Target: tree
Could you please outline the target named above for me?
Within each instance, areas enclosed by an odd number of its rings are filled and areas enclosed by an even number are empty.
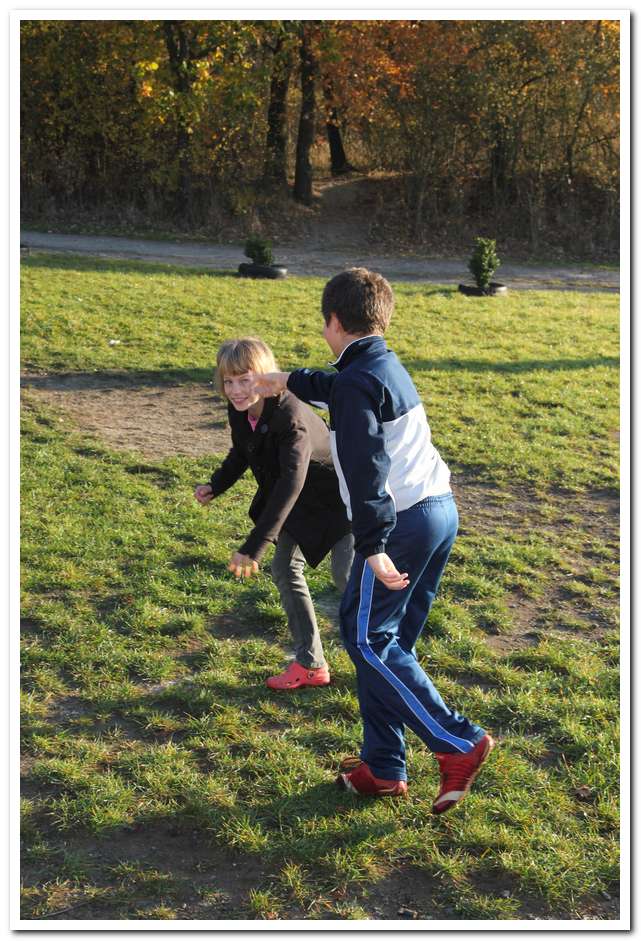
[[[295,36],[292,31],[291,22],[276,23],[276,34],[272,43],[267,38],[265,43],[272,53],[272,62],[267,119],[267,131],[265,147],[265,160],[263,178],[267,184],[283,187],[287,186],[287,99],[291,75],[294,68]]]
[[[312,168],[310,154],[314,139],[316,102],[315,95],[317,64],[313,46],[314,23],[302,22],[299,28],[300,43],[299,47],[301,90],[301,107],[297,137],[295,175],[293,193],[294,199],[307,205],[312,203]]]
[[[338,108],[334,96],[332,78],[326,76],[323,81],[323,91],[326,104],[326,130],[330,154],[331,171],[335,176],[348,172],[353,169],[347,158],[344,148],[339,123]]]
[[[315,121],[329,144],[333,173],[347,167],[345,130],[365,169],[388,171],[386,194],[393,192],[394,221],[418,240],[450,230],[468,239],[470,222],[480,234],[529,235],[531,244],[555,238],[588,246],[595,236],[615,245],[618,228],[619,22],[617,20],[343,20],[339,21],[219,20],[34,20],[21,22],[21,104],[21,170],[23,210],[38,218],[97,212],[105,222],[187,222],[219,232],[227,220],[253,214],[259,198],[258,180],[280,189],[286,181],[289,138],[295,137],[294,199],[311,203]],[[299,126],[288,133],[287,112],[298,98],[294,77],[301,83]]]

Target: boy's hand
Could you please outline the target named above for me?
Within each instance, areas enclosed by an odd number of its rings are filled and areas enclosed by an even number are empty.
[[[251,577],[252,574],[257,574],[259,570],[258,562],[247,555],[238,552],[234,552],[231,558],[228,568],[235,576],[238,579],[245,577]]]
[[[290,374],[286,372],[271,372],[273,373],[257,374],[253,374],[253,389],[255,393],[261,396],[266,397],[274,396],[285,390],[287,386],[287,381]]]
[[[194,493],[195,499],[202,505],[208,504],[213,498],[212,488],[210,484],[201,484],[196,486]]]
[[[407,573],[400,574],[391,559],[386,553],[380,553],[368,556],[367,561],[375,575],[389,590],[401,590],[405,588],[409,585],[409,579]]]

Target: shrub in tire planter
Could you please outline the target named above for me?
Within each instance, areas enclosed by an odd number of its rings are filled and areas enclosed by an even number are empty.
[[[252,263],[241,263],[237,271],[241,277],[280,279],[286,277],[287,269],[278,265],[274,265],[271,245],[269,241],[258,235],[252,235],[247,240],[245,245],[244,254],[251,259]]]
[[[475,248],[468,265],[476,283],[475,285],[459,284],[459,291],[469,296],[489,296],[506,293],[508,289],[505,285],[492,281],[492,276],[501,264],[500,260],[496,254],[496,240],[477,237],[475,241]]]

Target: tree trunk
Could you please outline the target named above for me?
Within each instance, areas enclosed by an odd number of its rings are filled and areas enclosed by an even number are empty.
[[[307,26],[303,25],[301,32],[300,54],[301,68],[301,82],[302,100],[297,139],[295,177],[293,195],[295,200],[310,206],[312,200],[312,168],[310,154],[314,136],[315,98],[315,84],[316,64],[313,53],[311,41],[311,29]]]
[[[342,140],[338,118],[338,112],[333,100],[333,92],[331,80],[327,78],[322,85],[327,108],[326,129],[330,153],[331,167],[331,174],[338,175],[349,172],[352,168],[347,159]]]
[[[192,208],[192,183],[191,160],[191,149],[190,136],[181,122],[178,130],[177,139],[178,165],[178,190],[176,196],[176,209],[181,217],[191,218]]]
[[[189,39],[180,21],[163,21],[163,28],[170,66],[174,79],[175,88],[180,93],[187,93],[192,85],[189,73],[190,56]],[[175,197],[175,210],[183,218],[189,219],[191,215],[192,203],[191,149],[190,138],[184,119],[179,113],[177,118],[176,149],[178,168],[178,182]]]
[[[267,120],[266,151],[265,164],[263,177],[266,184],[285,187],[287,183],[287,96],[291,72],[293,68],[293,57],[291,49],[282,49],[288,39],[284,36],[279,36],[274,53]]]
[[[501,120],[497,120],[493,127],[493,139],[490,154],[490,172],[492,207],[496,226],[502,211],[508,202],[509,178],[513,147],[511,129]]]
[[[592,101],[594,90],[594,84],[593,80],[589,79],[586,84],[582,100],[576,117],[574,123],[574,127],[570,141],[566,145],[565,151],[566,157],[566,170],[568,178],[571,182],[574,178],[574,152],[582,122],[588,106]],[[597,21],[595,29],[594,40],[594,45],[597,46],[600,41],[602,31],[601,26],[601,21]]]

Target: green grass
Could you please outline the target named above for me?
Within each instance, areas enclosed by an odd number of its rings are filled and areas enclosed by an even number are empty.
[[[253,489],[247,478],[206,512],[192,500],[193,483],[207,478],[216,461],[179,457],[140,463],[140,455],[119,452],[60,423],[34,390],[26,390],[23,411],[22,493],[23,737],[25,760],[23,826],[24,918],[395,918],[409,884],[420,917],[454,919],[614,916],[600,893],[614,894],[618,872],[618,739],[617,550],[615,529],[587,521],[596,495],[617,487],[617,297],[533,292],[489,300],[465,299],[451,290],[400,284],[391,340],[422,392],[440,451],[482,503],[461,518],[463,526],[419,652],[445,699],[497,734],[500,744],[464,805],[442,819],[428,813],[437,785],[436,764],[419,741],[409,734],[409,802],[359,802],[332,785],[338,760],[359,749],[360,731],[354,671],[330,622],[321,617],[324,645],[332,668],[333,686],[289,697],[270,694],[263,679],[282,664],[288,629],[268,574],[238,585],[225,570],[230,552],[247,528],[246,511]],[[129,370],[161,383],[164,377],[207,380],[218,343],[231,334],[256,333],[272,343],[283,367],[326,363],[317,310],[322,281],[304,278],[269,284],[143,264],[37,257],[23,263],[23,360],[29,370]],[[308,575],[313,596],[332,596],[327,563]]]
[[[465,298],[454,289],[396,284],[397,309],[389,332],[390,343],[407,365],[427,405],[438,446],[453,467],[472,469],[477,479],[563,487],[618,486],[618,358],[618,295],[541,292],[514,293],[504,298]],[[285,282],[260,282],[158,265],[38,256],[23,264],[23,351],[24,368],[55,370],[137,370],[153,377],[208,378],[221,340],[252,330],[274,346],[283,369],[304,365],[324,366],[330,357],[322,338],[319,302],[322,279],[292,279]]]

